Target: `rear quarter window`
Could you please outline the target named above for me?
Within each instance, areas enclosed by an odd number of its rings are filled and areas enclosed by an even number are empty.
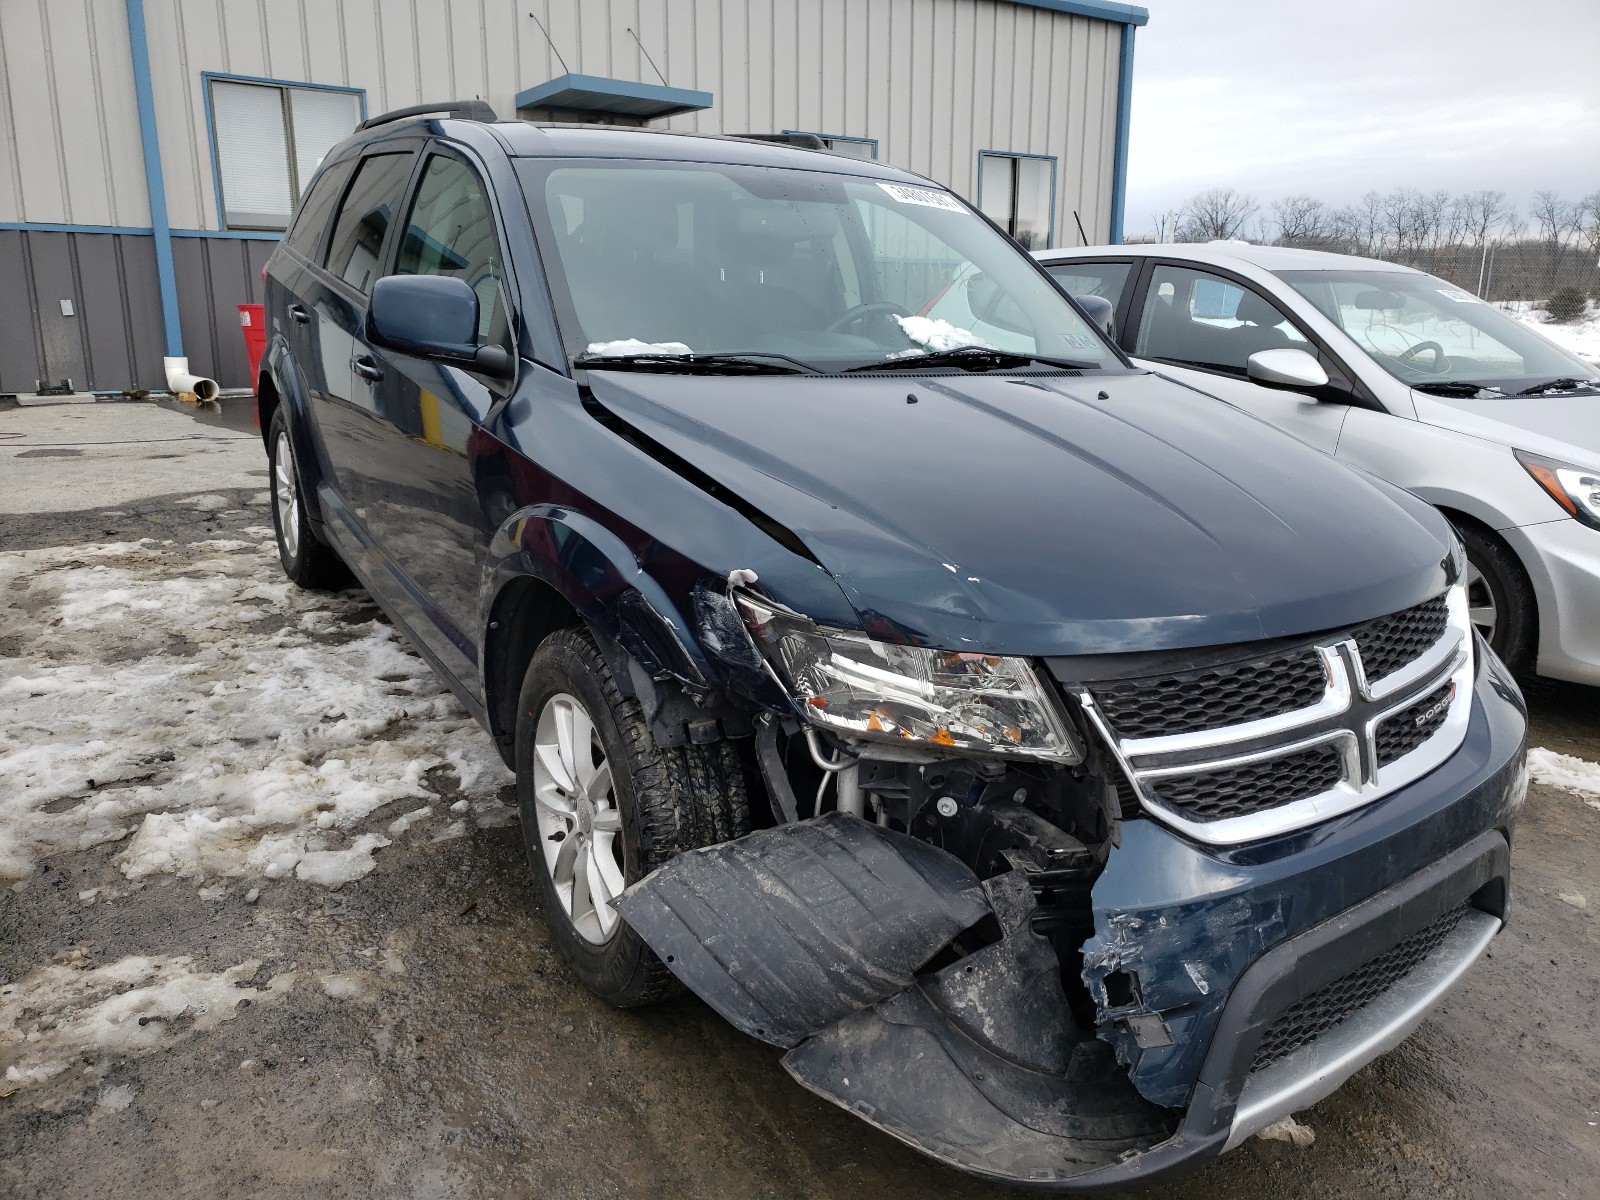
[[[329,220],[354,167],[351,162],[342,162],[331,166],[318,174],[296,208],[293,224],[286,238],[288,247],[313,262],[319,262]]]

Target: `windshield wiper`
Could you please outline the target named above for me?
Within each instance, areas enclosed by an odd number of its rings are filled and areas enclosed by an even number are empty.
[[[1553,391],[1570,391],[1582,388],[1593,388],[1600,385],[1600,380],[1580,379],[1573,377],[1559,377],[1529,387],[1514,394],[1518,396],[1531,396]]]
[[[763,374],[784,375],[821,373],[816,367],[787,355],[753,351],[749,352],[695,354],[651,353],[612,355],[584,355],[573,359],[574,366],[589,369],[658,371],[697,374]]]
[[[1083,362],[1025,353],[1005,351],[987,347],[964,346],[947,350],[887,359],[847,369],[846,373],[907,370],[919,370],[932,366],[954,365],[970,371],[987,371],[1013,368],[1036,363],[1068,369],[1085,370],[1099,369],[1103,364],[1096,362]]]
[[[1499,395],[1499,388],[1490,388],[1482,384],[1463,381],[1418,382],[1411,385],[1414,390],[1436,395],[1462,397],[1475,397],[1487,391]]]

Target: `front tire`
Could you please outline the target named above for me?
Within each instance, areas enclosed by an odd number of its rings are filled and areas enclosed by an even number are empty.
[[[750,829],[747,795],[737,752],[729,741],[667,749],[656,744],[637,702],[622,695],[594,640],[580,628],[554,632],[533,655],[521,690],[516,733],[515,764],[524,846],[554,947],[589,989],[616,1007],[633,1007],[663,1000],[680,990],[670,971],[608,904],[617,894],[681,852],[741,836]]]
[[[1505,664],[1515,672],[1525,672],[1533,669],[1537,643],[1537,613],[1531,584],[1513,552],[1490,532],[1466,524],[1457,527],[1468,559],[1467,582],[1469,615],[1475,627]]]
[[[311,526],[307,515],[285,407],[281,403],[272,415],[267,439],[272,517],[280,560],[286,576],[301,588],[309,590],[335,590],[349,585],[352,580],[347,568],[336,552],[318,539]]]

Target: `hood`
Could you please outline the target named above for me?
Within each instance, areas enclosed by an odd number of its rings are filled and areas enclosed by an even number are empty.
[[[1600,466],[1600,395],[1580,395],[1486,399],[1441,397],[1412,392],[1418,419],[1428,424],[1584,466]]]
[[[1443,590],[1447,528],[1432,508],[1373,483],[1244,413],[1149,374],[1000,376],[959,373],[937,376],[728,377],[592,372],[593,397],[624,421],[798,536],[839,583],[873,636],[953,649],[1044,655],[1196,647],[1319,631],[1409,607]],[[763,578],[762,588],[782,602],[782,580]]]

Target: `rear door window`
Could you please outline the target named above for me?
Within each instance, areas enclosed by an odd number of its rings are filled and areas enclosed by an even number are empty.
[[[335,223],[326,261],[327,270],[363,294],[367,294],[380,271],[380,257],[389,225],[398,208],[413,160],[412,152],[372,155],[362,160],[346,193]]]
[[[329,220],[351,174],[353,163],[343,162],[331,166],[319,174],[297,207],[293,224],[286,238],[287,246],[314,263],[319,263]]]
[[[1068,294],[1074,296],[1096,296],[1108,300],[1115,310],[1119,305],[1133,264],[1126,262],[1084,262],[1074,261],[1045,264],[1045,269]]]

